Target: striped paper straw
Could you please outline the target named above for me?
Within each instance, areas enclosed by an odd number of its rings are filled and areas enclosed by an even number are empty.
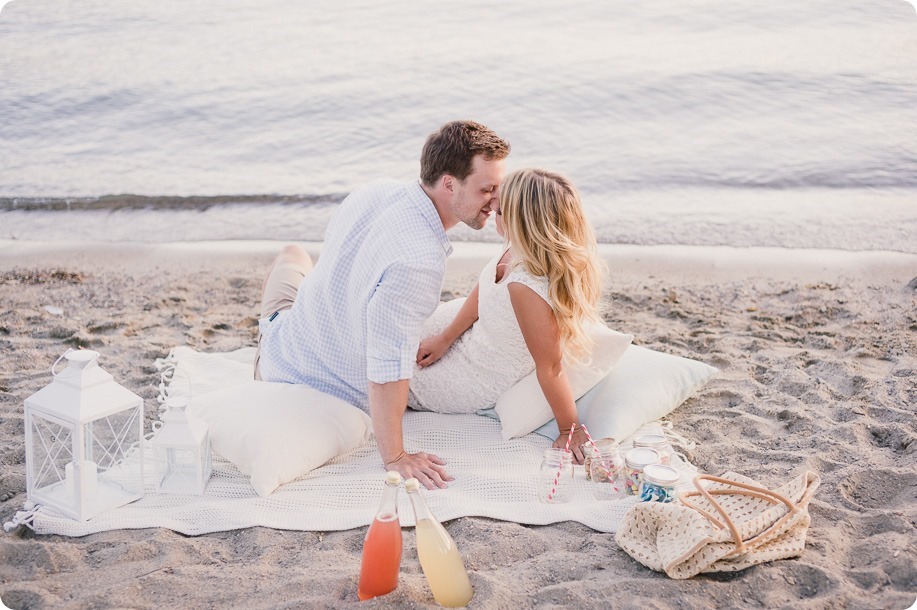
[[[563,466],[563,462],[562,461],[554,478],[552,488],[547,497],[548,502],[552,502],[559,481]],[[574,432],[576,428],[576,424],[573,424],[569,433],[567,441],[564,448],[565,456],[569,451],[570,443]]]
[[[613,489],[617,493],[620,491],[615,484],[612,476],[607,464],[603,459],[600,463],[605,472],[607,478]],[[580,426],[586,435],[588,441],[596,453],[599,454],[600,452],[584,424]],[[569,445],[569,438],[568,443]]]

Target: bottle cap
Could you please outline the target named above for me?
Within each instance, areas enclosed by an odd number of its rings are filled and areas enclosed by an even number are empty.
[[[655,449],[645,448],[635,448],[627,452],[625,456],[626,465],[630,468],[641,470],[648,465],[659,462],[659,454]]]
[[[644,481],[650,483],[662,486],[670,486],[678,483],[680,476],[676,470],[668,466],[657,464],[652,464],[645,467],[643,473]]]
[[[405,487],[406,491],[410,492],[414,492],[420,489],[420,485],[417,479],[412,477],[405,481]]]
[[[646,434],[635,438],[633,445],[634,448],[641,447],[660,448],[667,444],[667,438],[661,434]]]
[[[401,475],[396,471],[387,471],[386,473],[385,482],[391,485],[400,485],[402,481]]]

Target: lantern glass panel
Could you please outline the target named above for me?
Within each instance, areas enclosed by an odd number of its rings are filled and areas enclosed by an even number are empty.
[[[120,494],[136,495],[142,493],[142,457],[140,451],[140,432],[142,424],[142,408],[137,407],[109,415],[87,423],[84,434],[84,439],[86,447],[84,459],[95,462],[100,482],[112,494]]]
[[[202,494],[204,482],[204,470],[202,448],[191,448],[158,447],[156,456],[157,476],[160,491],[164,492],[184,494]]]
[[[74,483],[73,467],[69,465],[75,460],[73,454],[75,435],[74,425],[44,414],[32,413],[28,419],[27,450],[31,454],[28,463],[28,476],[31,488],[36,497],[50,503],[75,510]]]

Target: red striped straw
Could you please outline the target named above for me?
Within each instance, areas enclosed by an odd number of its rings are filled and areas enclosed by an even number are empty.
[[[563,466],[563,462],[561,462],[553,481],[553,485],[551,490],[547,497],[548,502],[552,501],[559,481]],[[574,431],[576,428],[576,424],[572,424],[564,449],[565,455],[569,452],[569,447]]]
[[[616,494],[620,491],[615,484],[607,463],[603,460],[600,460],[600,463],[605,472],[607,478]],[[600,452],[584,424],[580,426],[586,435],[588,441],[596,453],[596,454],[600,454]]]

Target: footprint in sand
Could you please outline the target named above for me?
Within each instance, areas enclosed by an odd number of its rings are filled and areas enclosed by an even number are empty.
[[[910,472],[902,473],[889,470],[866,470],[852,474],[841,482],[838,486],[839,492],[849,503],[858,508],[875,509],[890,507],[909,507],[917,503],[917,474]]]
[[[784,577],[797,599],[810,599],[836,590],[836,585],[826,572],[817,567],[799,562],[789,562],[780,566]]]
[[[257,327],[259,323],[257,318],[253,316],[249,316],[242,319],[237,325],[241,328],[250,328]]]
[[[103,347],[108,345],[108,338],[89,336],[81,331],[79,331],[62,342],[77,349],[82,349]]]
[[[87,326],[87,332],[94,334],[98,334],[109,335],[126,326],[123,322],[117,321],[103,321],[105,322],[92,323]]]
[[[253,279],[244,277],[236,277],[228,280],[227,282],[232,288],[237,289],[241,289],[253,287],[257,286]]]
[[[730,408],[738,406],[746,402],[752,402],[750,396],[741,394],[731,389],[723,388],[712,388],[701,392],[699,396],[703,397],[705,401],[716,402],[716,404]]]
[[[26,590],[11,589],[11,590],[4,591],[2,601],[4,605],[8,604],[10,608],[39,608],[48,606],[47,601],[43,596],[35,592]]]
[[[909,431],[907,427],[901,424],[892,424],[887,426],[873,426],[869,427],[873,442],[878,446],[884,448],[892,449],[895,453],[903,455],[912,455],[917,449],[917,438]]]

